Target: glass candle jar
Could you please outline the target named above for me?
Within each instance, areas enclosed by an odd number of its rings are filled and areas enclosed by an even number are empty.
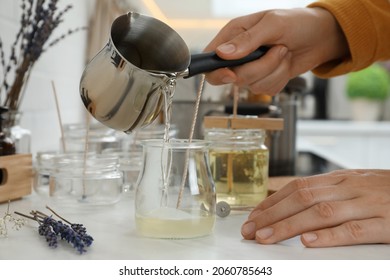
[[[106,127],[99,123],[94,123],[87,126],[84,124],[68,124],[64,125],[64,138],[60,138],[62,149],[65,148],[67,153],[84,152],[86,148],[86,140],[87,142],[87,148],[89,152],[101,153],[104,149],[115,148],[120,148],[120,141],[117,135],[115,130]]]
[[[37,153],[34,162],[34,173],[33,188],[36,193],[45,197],[49,197],[49,183],[50,175],[54,169],[54,164],[56,160],[60,153],[56,151],[41,151]]]
[[[211,141],[210,152],[210,166],[216,189],[217,195],[217,201],[224,201],[233,206],[255,206],[267,196],[268,167],[269,165],[269,152],[264,143],[266,135],[265,131],[261,129],[235,129],[214,128],[205,130],[205,139]]]
[[[154,123],[139,130],[134,131],[129,134],[125,134],[121,132],[117,135],[120,140],[121,144],[121,150],[134,152],[138,151],[142,153],[142,141],[150,139],[158,139],[163,140],[165,135],[165,125],[161,124]],[[177,138],[178,130],[176,126],[172,124],[169,129],[168,138],[170,139]]]
[[[59,168],[57,166],[61,159],[65,158],[70,159],[79,159],[84,158],[84,153],[79,152],[69,153],[65,154],[59,151],[53,151],[41,151],[37,152],[33,163],[34,173],[33,184],[33,188],[36,193],[44,198],[50,196],[50,175]],[[95,157],[97,153],[88,153],[87,156],[90,157]]]
[[[102,154],[113,156],[118,158],[119,162],[119,170],[123,172],[123,184],[124,182],[123,190],[126,194],[133,195],[135,191],[135,185],[138,179],[138,177],[142,164],[142,151],[126,151],[119,149],[107,149],[102,151]]]
[[[210,171],[208,157],[208,143],[202,140],[195,140],[191,142],[185,140],[171,139],[168,143],[161,140],[148,140],[142,141],[143,149],[143,163],[137,184],[135,199],[135,216],[137,231],[143,236],[158,238],[170,238],[175,239],[201,237],[212,233],[215,221],[215,213],[216,197],[214,185]]]
[[[104,155],[96,155],[85,158],[82,156],[69,156],[65,154],[54,159],[54,167],[51,171],[49,177],[49,196],[63,202],[93,205],[103,205],[114,204],[120,200],[123,187],[123,173],[118,169],[119,163],[118,158]]]

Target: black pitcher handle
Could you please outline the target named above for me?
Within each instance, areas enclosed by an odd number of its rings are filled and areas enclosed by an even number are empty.
[[[210,72],[217,69],[227,67],[231,67],[238,66],[257,59],[263,56],[269,49],[269,47],[262,46],[247,56],[240,59],[232,60],[226,60],[221,58],[214,52],[203,53],[191,55],[191,60],[190,64],[188,68],[188,75],[184,78],[188,78],[198,74]]]

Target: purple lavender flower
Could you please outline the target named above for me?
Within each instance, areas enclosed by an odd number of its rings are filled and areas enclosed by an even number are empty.
[[[44,220],[39,226],[38,231],[41,236],[45,236],[47,242],[49,247],[51,247],[56,248],[58,244],[57,236],[55,232],[51,229],[49,218],[48,219],[44,219]]]
[[[92,236],[88,235],[86,229],[83,225],[84,224],[71,224],[71,228],[80,235],[81,238],[84,243],[87,247],[91,245],[94,239],[93,240]]]
[[[93,238],[86,233],[86,229],[80,224],[73,224],[75,229],[61,221],[58,221],[48,216],[42,219],[44,220],[40,223],[39,230],[39,234],[46,237],[47,242],[50,247],[57,247],[58,242],[57,239],[58,235],[62,240],[65,240],[69,243],[81,254],[87,251],[84,249],[92,244]]]
[[[53,210],[50,207],[46,206],[54,215],[62,220],[57,220],[52,217],[45,214],[39,211],[32,211],[29,213],[33,216],[26,215],[22,213],[16,212],[14,213],[21,216],[37,221],[39,224],[38,231],[40,235],[45,237],[49,247],[57,248],[58,244],[58,239],[65,240],[70,244],[81,254],[87,251],[86,250],[85,247],[89,247],[92,243],[94,239],[88,234],[86,228],[81,224],[71,223],[59,215]]]

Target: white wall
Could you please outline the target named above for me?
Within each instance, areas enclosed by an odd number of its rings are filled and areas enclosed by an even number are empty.
[[[71,123],[80,121],[84,119],[84,109],[80,97],[78,88],[81,75],[84,67],[87,31],[81,31],[70,36],[51,48],[40,57],[33,70],[21,108],[23,114],[21,126],[32,131],[32,152],[54,149],[59,149],[60,130],[53,91],[50,81],[54,81],[58,96],[63,123]],[[12,43],[19,28],[20,12],[20,0],[0,0],[0,34],[7,57]],[[64,16],[64,20],[55,31],[52,38],[56,38],[71,29],[87,25],[88,20],[87,15],[93,4],[93,0],[84,1],[68,0],[60,0],[58,6],[63,7],[70,3],[74,7]]]

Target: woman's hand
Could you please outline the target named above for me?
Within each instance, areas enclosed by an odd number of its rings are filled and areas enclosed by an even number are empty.
[[[251,213],[241,229],[242,236],[246,239],[253,239],[262,244],[272,244],[299,235],[303,244],[308,247],[323,247],[347,245],[370,243],[390,243],[390,171],[384,170],[341,170],[321,175],[297,179],[289,183],[283,188],[260,203]]]
[[[263,45],[271,46],[270,50],[260,59],[232,69],[224,68],[208,73],[206,77],[209,83],[216,85],[234,83],[240,86],[247,86],[254,93],[259,93],[273,95],[281,91],[290,79],[308,71],[328,61],[340,59],[348,55],[348,48],[346,40],[335,18],[326,10],[319,8],[303,8],[287,10],[271,10],[257,13],[237,18],[229,22],[209,44],[204,51],[215,51],[222,59],[237,59],[247,55]]]

